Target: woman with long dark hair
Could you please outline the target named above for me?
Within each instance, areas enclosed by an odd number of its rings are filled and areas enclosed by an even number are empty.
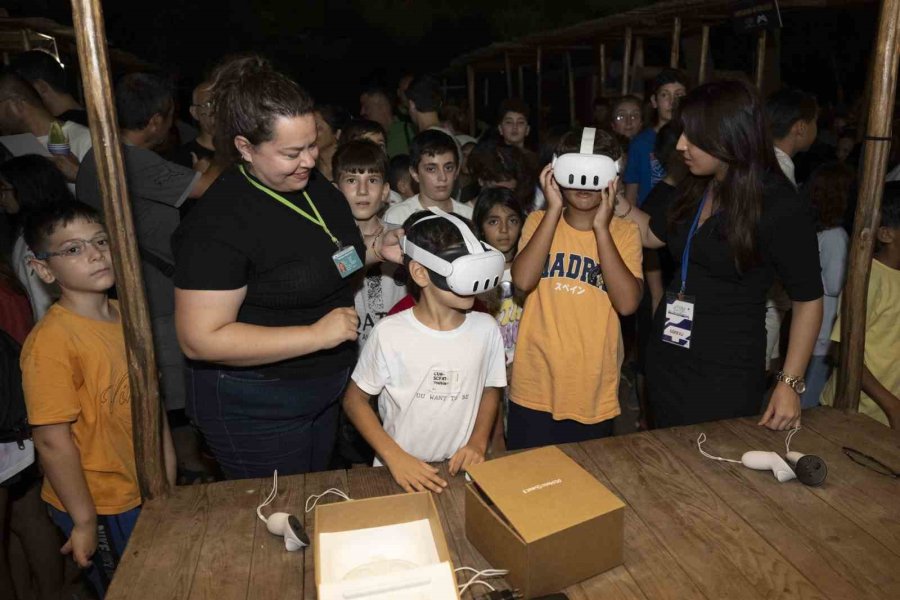
[[[759,425],[780,430],[794,426],[800,417],[800,395],[805,387],[803,379],[822,319],[822,290],[815,228],[808,210],[778,167],[757,92],[744,82],[728,81],[700,85],[683,99],[680,118],[684,131],[677,145],[690,172],[670,205],[658,207],[651,215],[633,208],[628,215],[640,225],[645,247],[667,247],[678,267],[666,299],[657,310],[647,358],[647,383],[656,425],[672,426],[759,414],[765,394],[765,339],[764,318],[766,293],[776,276],[782,281],[792,301],[793,317],[788,352],[773,393]]]
[[[237,163],[218,178],[174,235],[176,327],[182,350],[192,362],[186,411],[202,431],[227,478],[268,477],[276,467],[283,474],[327,469],[335,441],[340,399],[356,359],[357,316],[354,308],[352,274],[388,255],[399,263],[398,231],[384,232],[365,245],[344,196],[315,168],[318,152],[313,100],[302,88],[257,56],[228,61],[214,76],[212,93],[217,127],[216,145]]]

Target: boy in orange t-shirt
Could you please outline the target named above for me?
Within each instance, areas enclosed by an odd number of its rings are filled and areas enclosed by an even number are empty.
[[[31,264],[42,281],[59,284],[61,296],[27,337],[20,359],[27,410],[35,446],[46,476],[42,492],[53,519],[68,538],[61,552],[72,554],[76,563],[84,569],[102,599],[139,514],[141,502],[133,450],[131,400],[124,338],[118,303],[108,299],[107,290],[115,284],[107,234],[97,212],[83,203],[71,203],[31,215],[26,222],[25,239],[36,255]],[[170,483],[174,484],[175,458],[167,423],[163,418],[166,467]]]
[[[520,252],[512,264],[513,285],[527,293],[519,333],[511,380],[507,440],[509,450],[580,441],[612,435],[612,419],[620,413],[617,393],[622,356],[622,342],[619,316],[634,313],[642,295],[642,247],[638,228],[633,223],[614,216],[618,177],[602,192],[561,188],[554,179],[552,167],[548,165],[541,174],[541,186],[547,201],[546,210],[533,212],[525,222],[519,244]],[[597,131],[593,151],[618,161],[622,153],[619,143],[607,132]],[[581,128],[565,134],[557,148],[557,155],[580,151]]]

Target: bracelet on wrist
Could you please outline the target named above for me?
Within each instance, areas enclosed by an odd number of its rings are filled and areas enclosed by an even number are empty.
[[[371,248],[373,253],[378,260],[384,262],[384,257],[380,253],[376,247],[378,241],[382,236],[384,232],[381,232],[374,237],[372,243]]]

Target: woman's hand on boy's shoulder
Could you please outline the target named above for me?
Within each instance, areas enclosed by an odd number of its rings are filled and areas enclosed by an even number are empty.
[[[385,463],[389,469],[395,481],[408,493],[430,490],[435,493],[441,493],[448,483],[437,475],[438,469],[427,463],[416,458],[404,451],[400,451],[389,459],[385,458]]]
[[[563,198],[561,190],[554,177],[552,163],[546,166],[542,171],[539,178],[542,191],[546,200],[546,208],[547,212],[558,209],[561,210],[563,206]]]

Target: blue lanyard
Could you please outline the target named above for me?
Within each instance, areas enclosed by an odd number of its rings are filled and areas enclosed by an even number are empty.
[[[682,258],[681,269],[681,285],[679,297],[683,297],[686,289],[687,274],[690,251],[692,243],[692,239],[696,233],[699,223],[700,217],[702,213],[710,192],[707,191],[700,202],[694,219],[688,234]]]

